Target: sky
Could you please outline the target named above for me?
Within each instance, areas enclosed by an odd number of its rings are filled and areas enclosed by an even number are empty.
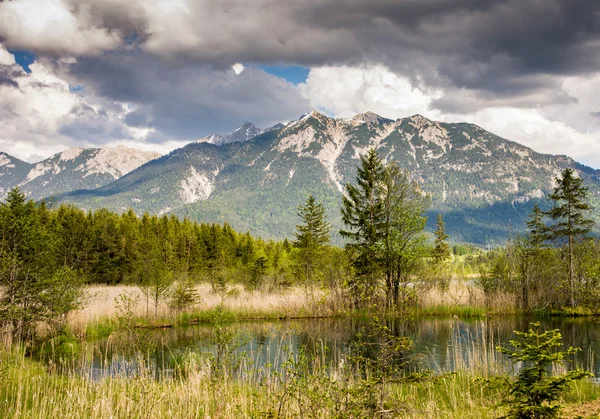
[[[566,155],[600,169],[600,2],[596,0],[115,0],[14,0],[0,2],[0,150],[27,161],[38,161],[68,147],[101,147],[119,144],[164,153],[212,133],[228,133],[247,120],[262,128],[295,119],[314,109],[334,117],[346,117],[369,110],[393,120],[419,113],[433,120],[469,122],[540,152]]]

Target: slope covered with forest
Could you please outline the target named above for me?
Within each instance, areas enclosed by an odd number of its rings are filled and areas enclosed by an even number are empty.
[[[473,124],[435,122],[420,115],[394,120],[385,119],[371,112],[344,119],[329,118],[316,111],[250,139],[217,145],[206,142],[195,142],[142,166],[114,182],[95,190],[73,192],[60,197],[60,201],[68,201],[86,209],[105,207],[118,211],[133,209],[136,213],[175,214],[206,222],[229,222],[235,227],[269,238],[289,237],[293,231],[297,206],[311,193],[324,203],[333,226],[340,227],[339,209],[345,184],[354,181],[359,157],[371,148],[375,148],[384,161],[394,161],[412,176],[432,198],[431,215],[443,213],[453,240],[484,244],[506,240],[510,229],[517,231],[524,229],[524,221],[531,208],[552,190],[555,177],[566,167],[574,167],[590,189],[591,204],[597,203],[600,196],[600,173],[567,157],[540,154],[524,146],[497,136]]]

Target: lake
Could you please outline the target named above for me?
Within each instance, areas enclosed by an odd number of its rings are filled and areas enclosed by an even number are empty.
[[[265,369],[276,371],[289,359],[301,353],[310,359],[319,359],[329,365],[339,365],[356,342],[369,341],[367,337],[360,337],[369,325],[368,320],[353,318],[337,319],[317,319],[278,321],[252,321],[236,322],[222,326],[218,334],[213,326],[201,325],[155,330],[141,330],[132,337],[124,337],[114,334],[107,339],[86,343],[77,369],[81,374],[97,379],[105,376],[136,375],[141,361],[159,377],[172,375],[174,360],[180,359],[184,354],[218,356],[226,343],[244,373],[263,374]],[[505,316],[462,319],[446,317],[427,317],[388,319],[385,324],[393,335],[410,337],[414,342],[414,352],[418,357],[411,369],[431,369],[437,372],[450,372],[462,369],[475,369],[484,375],[511,371],[512,367],[506,356],[495,350],[497,345],[507,346],[514,337],[513,330],[525,331],[533,320],[521,317]],[[543,329],[560,329],[565,345],[583,349],[571,358],[572,363],[600,375],[600,322],[594,318],[539,318]]]

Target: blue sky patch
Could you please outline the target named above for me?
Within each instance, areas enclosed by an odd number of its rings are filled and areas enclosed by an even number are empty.
[[[308,76],[310,70],[308,67],[300,66],[273,66],[259,65],[259,67],[268,73],[284,79],[291,83],[295,85],[305,82]]]
[[[29,66],[31,64],[35,61],[36,57],[34,53],[28,51],[18,50],[8,50],[8,52],[14,55],[16,63],[20,65],[26,73],[31,73]]]

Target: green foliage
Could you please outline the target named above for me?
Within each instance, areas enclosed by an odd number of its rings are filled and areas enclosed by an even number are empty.
[[[322,276],[322,271],[323,257],[326,252],[326,246],[330,240],[329,232],[330,234],[331,225],[326,221],[325,209],[321,203],[317,203],[313,195],[309,195],[306,204],[298,208],[298,216],[302,219],[302,224],[296,226],[295,240],[294,245],[297,249],[294,255],[294,267],[297,274],[303,281],[306,285],[313,284],[316,280]]]
[[[351,240],[347,247],[352,259],[356,274],[356,280],[351,285],[355,297],[360,302],[376,301],[376,297],[382,289],[385,294],[384,300],[387,307],[399,306],[413,300],[420,287],[414,286],[418,281],[414,275],[426,253],[425,239],[423,232],[427,219],[422,215],[429,205],[430,201],[429,197],[423,194],[415,182],[410,181],[408,173],[399,169],[393,162],[384,166],[376,153],[375,149],[371,149],[365,157],[361,157],[361,166],[357,170],[357,186],[350,184],[346,185],[347,196],[343,197],[342,220],[349,230],[341,230],[339,234]]]
[[[174,310],[181,313],[184,309],[189,308],[199,301],[199,296],[196,290],[195,284],[188,280],[177,281],[170,295],[169,306]]]
[[[346,184],[346,194],[342,199],[342,222],[349,230],[340,230],[340,235],[348,240],[347,249],[355,255],[353,264],[357,275],[357,280],[352,286],[355,296],[361,299],[366,299],[376,295],[377,284],[381,268],[378,260],[377,245],[382,241],[385,227],[384,208],[379,186],[384,173],[383,165],[375,150],[371,148],[366,156],[361,156],[360,165],[357,169],[357,186]]]
[[[80,307],[84,298],[83,281],[79,272],[72,267],[64,264],[56,257],[60,242],[54,233],[52,214],[43,203],[36,205],[32,201],[26,202],[25,195],[17,187],[9,192],[6,202],[0,205],[0,287],[4,288],[0,301],[0,322],[16,340],[30,339],[35,336],[35,329],[38,324],[44,322],[54,330],[61,328],[64,324],[68,313]]]
[[[313,195],[310,194],[305,205],[298,208],[298,215],[304,224],[297,225],[295,234],[296,240],[294,244],[297,247],[303,249],[317,249],[327,244],[330,240],[329,233],[331,228],[330,224],[326,221],[325,209],[321,203],[317,203]]]
[[[267,265],[268,259],[264,256],[259,256],[254,262],[251,271],[250,281],[248,285],[249,285],[249,289],[253,290],[257,290],[262,286],[267,269]]]
[[[118,296],[115,299],[116,319],[119,330],[124,331],[130,334],[134,333],[136,324],[135,319],[135,309],[139,303],[140,299],[138,295],[123,293]]]
[[[523,363],[518,375],[510,384],[509,392],[501,404],[509,407],[509,414],[503,417],[514,419],[532,419],[555,418],[559,417],[561,406],[559,402],[560,398],[574,381],[590,376],[590,373],[579,369],[575,369],[559,375],[551,375],[552,367],[558,364],[562,364],[565,358],[575,353],[578,349],[570,347],[565,351],[557,351],[556,348],[562,346],[562,337],[557,329],[540,332],[540,323],[532,323],[528,332],[514,332],[519,338],[510,342],[514,349],[498,347],[499,351],[508,355],[512,360]]]
[[[572,308],[576,305],[578,298],[575,281],[575,268],[574,241],[588,234],[596,222],[586,217],[592,208],[587,202],[588,194],[588,188],[583,186],[583,179],[575,177],[573,169],[567,168],[562,173],[560,178],[556,178],[557,185],[549,198],[554,203],[554,207],[545,213],[554,223],[546,229],[549,239],[556,241],[567,240],[569,252],[568,256],[569,266],[569,303]]]
[[[442,262],[450,257],[450,251],[449,246],[446,241],[449,237],[445,231],[445,224],[441,214],[438,214],[436,225],[435,236],[435,246],[432,255],[434,259],[438,264]]]
[[[233,330],[228,324],[232,322],[234,318],[230,312],[226,311],[222,305],[218,305],[211,315],[210,322],[213,327],[212,332],[212,342],[215,348],[214,353],[209,354],[212,375],[213,379],[222,379],[230,376],[241,367],[241,366],[247,355],[236,350],[247,343],[248,337]]]

